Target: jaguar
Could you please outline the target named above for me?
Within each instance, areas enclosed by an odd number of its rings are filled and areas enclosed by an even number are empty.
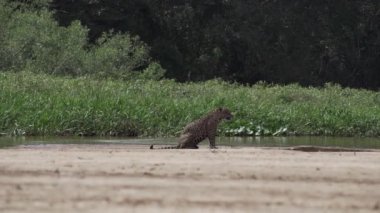
[[[233,116],[230,110],[226,108],[220,107],[210,112],[204,116],[199,119],[192,122],[185,126],[180,136],[178,141],[178,145],[175,146],[161,147],[157,149],[199,149],[198,144],[202,141],[208,138],[209,142],[209,147],[212,149],[217,148],[215,144],[215,139],[218,125],[223,119],[230,120],[234,117]],[[150,149],[154,149],[154,144],[150,145]]]

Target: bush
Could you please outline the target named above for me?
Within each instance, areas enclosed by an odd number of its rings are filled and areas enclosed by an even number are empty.
[[[109,77],[119,79],[130,79],[133,75],[135,71],[141,70],[148,65],[150,61],[149,48],[137,37],[132,37],[128,35],[116,34],[117,35],[108,34],[104,34],[91,49],[88,53],[86,64],[89,73],[95,72],[94,74],[100,77]]]
[[[50,12],[46,10],[22,12],[20,9],[12,13],[5,27],[2,49],[6,54],[4,69],[22,70],[28,68],[36,72],[60,74],[78,74],[80,69],[80,58],[85,52],[82,47],[86,44],[87,29],[83,28],[77,21],[67,28],[61,27],[53,20]]]
[[[155,62],[151,63],[149,65],[145,70],[144,68],[143,72],[138,76],[142,79],[160,80],[161,79],[164,77],[165,71],[161,66],[159,63]]]
[[[0,69],[17,71],[24,70],[31,70],[32,72],[45,73],[57,75],[67,75],[76,76],[91,75],[102,78],[129,79],[136,76],[136,74],[146,69],[151,70],[155,67],[157,68],[156,73],[162,73],[165,71],[156,63],[152,63],[149,54],[149,48],[137,37],[133,37],[127,34],[105,34],[99,39],[95,45],[90,45],[87,40],[88,34],[88,29],[81,25],[79,21],[74,21],[67,27],[61,27],[53,18],[51,12],[44,8],[37,10],[24,7],[17,9],[4,3],[0,3],[0,62]],[[141,75],[139,76],[148,78],[152,75]]]

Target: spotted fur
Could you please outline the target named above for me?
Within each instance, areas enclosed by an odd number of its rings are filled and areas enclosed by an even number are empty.
[[[230,111],[226,108],[218,108],[199,119],[192,122],[185,127],[180,136],[177,146],[166,147],[162,147],[158,149],[198,149],[198,144],[205,139],[208,138],[209,142],[210,148],[216,148],[215,144],[215,140],[217,129],[218,124],[224,119],[230,120],[233,116]],[[153,149],[154,145],[150,145],[150,149]]]

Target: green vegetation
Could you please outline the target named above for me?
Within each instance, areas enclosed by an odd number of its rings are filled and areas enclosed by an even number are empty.
[[[353,79],[359,82],[371,82],[369,87],[375,88],[378,83],[378,61],[373,59],[373,53],[377,56],[378,44],[374,44],[372,39],[366,37],[365,26],[377,26],[373,20],[363,24],[359,19],[351,23],[363,27],[363,32],[356,34],[356,28],[342,26],[348,31],[335,39],[328,37],[335,35],[333,29],[324,29],[320,32],[301,28],[307,32],[313,32],[312,40],[308,34],[299,34],[307,38],[301,42],[292,30],[301,21],[330,20],[329,11],[314,15],[323,19],[294,19],[294,23],[288,23],[281,14],[277,15],[277,0],[264,5],[239,1],[208,2],[209,6],[200,3],[172,5],[168,2],[153,5],[154,1],[117,1],[120,8],[125,7],[128,12],[121,20],[127,19],[125,26],[135,35],[119,32],[102,30],[87,23],[88,28],[75,20],[62,26],[55,20],[56,15],[62,22],[62,11],[75,17],[76,11],[90,8],[95,10],[85,14],[98,14],[99,22],[114,25],[113,11],[109,2],[92,1],[92,7],[75,7],[56,11],[55,15],[48,7],[64,8],[74,4],[63,1],[38,0],[34,1],[0,1],[0,133],[15,135],[66,135],[161,136],[176,135],[187,123],[220,106],[226,106],[235,113],[235,120],[223,123],[220,129],[222,134],[231,135],[351,135],[380,136],[380,93],[371,91],[344,88],[330,83],[321,88],[306,88],[295,84],[284,86],[261,83],[251,86],[227,83],[219,79],[197,83],[179,83],[172,80],[163,79],[164,75],[180,80],[202,80],[220,76],[232,80],[255,82],[261,79],[272,81],[274,76],[281,82],[291,82],[322,83],[326,73],[332,74],[332,81],[337,76],[342,77],[346,85]],[[256,8],[269,10],[254,17],[248,14]],[[303,4],[312,4],[310,9],[319,8],[319,3],[299,3],[304,8]],[[239,19],[246,19],[238,14],[250,17],[243,25]],[[220,6],[221,11],[208,11],[214,6]],[[272,14],[267,21],[261,20],[266,13]],[[310,73],[322,76],[312,76],[316,81],[307,79]],[[203,18],[205,13],[214,14],[213,18]],[[356,7],[348,3],[342,5],[347,9]],[[327,8],[341,5],[337,3],[328,3]],[[150,12],[150,16],[140,15],[135,12]],[[224,11],[231,11],[231,17],[225,16]],[[90,31],[96,31],[97,36],[89,36]],[[161,63],[168,67],[168,73],[161,67]],[[368,71],[368,75],[358,72],[362,69]],[[293,8],[293,4],[283,4],[287,8]],[[136,34],[141,36],[152,48],[141,40]],[[244,14],[239,12],[242,8],[247,8]],[[80,17],[92,21],[94,17]],[[359,51],[353,55],[351,48]],[[353,41],[351,35],[359,35]],[[319,61],[331,57],[331,61]],[[261,29],[250,29],[256,25]],[[77,1],[86,5],[86,1]],[[310,48],[301,48],[301,44]]]
[[[99,78],[127,79],[144,78],[157,79],[162,78],[165,72],[157,62],[153,61],[150,55],[150,48],[137,37],[133,37],[128,34],[112,33],[105,33],[93,43],[88,43],[88,29],[81,25],[79,21],[73,21],[68,27],[61,27],[52,17],[53,13],[44,7],[37,9],[31,6],[22,4],[20,5],[7,4],[1,1],[0,6],[0,70],[10,70],[16,72],[24,70],[29,70],[35,73],[45,73],[57,75],[84,76],[91,76]],[[35,4],[40,5],[36,1]]]
[[[281,84],[298,82],[302,85],[323,86],[325,82],[334,82],[344,86],[375,89],[380,89],[380,62],[379,58],[380,46],[380,0],[349,0],[314,1],[296,0],[292,1],[270,0],[179,0],[175,1],[161,0],[134,0],[90,1],[86,0],[76,1],[52,0],[51,8],[56,10],[55,17],[61,25],[68,26],[73,20],[79,20],[90,29],[90,40],[96,40],[105,31],[112,30],[136,34],[152,48],[152,55],[167,71],[166,76],[180,81],[212,79],[216,77],[243,83],[255,83],[262,80]]]
[[[88,77],[73,78],[69,77],[56,77],[45,74],[35,74],[26,72],[14,73],[0,73],[0,132],[16,135],[132,135],[161,136],[176,135],[183,127],[187,123],[218,106],[225,106],[231,109],[235,114],[234,120],[230,122],[225,122],[220,126],[221,134],[238,135],[287,135],[291,134],[306,135],[349,135],[380,136],[380,93],[365,90],[347,89],[329,84],[322,88],[304,88],[297,85],[279,86],[260,83],[251,87],[214,80],[201,83],[177,83],[171,80],[135,80],[131,81],[113,80],[98,80]]]

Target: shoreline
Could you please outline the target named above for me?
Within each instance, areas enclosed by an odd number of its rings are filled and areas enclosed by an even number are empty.
[[[198,150],[149,150],[145,145],[97,144],[92,145],[82,144],[63,145],[59,144],[18,146],[0,150],[0,210],[6,212],[78,212],[123,212],[127,211],[162,212],[196,212],[200,211],[211,212],[245,212],[254,210],[260,212],[298,212],[302,211],[313,212],[327,211],[332,212],[376,212],[380,209],[380,183],[380,152],[304,152],[288,150],[257,148],[253,147],[235,148],[222,146],[216,150],[210,150],[204,145]]]

